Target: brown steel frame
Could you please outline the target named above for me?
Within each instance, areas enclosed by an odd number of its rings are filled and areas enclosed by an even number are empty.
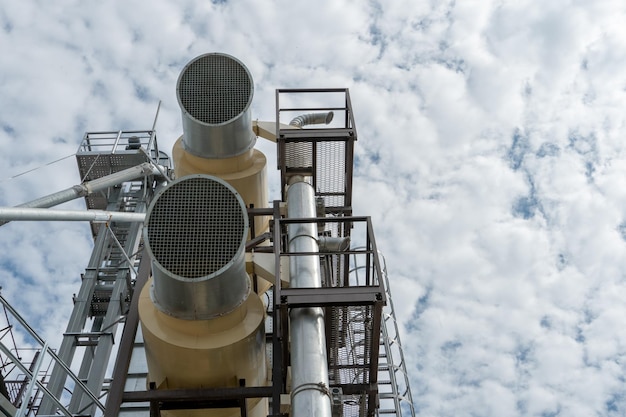
[[[282,201],[286,201],[286,186],[289,176],[296,174],[303,174],[311,177],[311,184],[317,192],[317,196],[336,196],[343,197],[344,202],[341,206],[327,207],[327,212],[351,215],[354,142],[358,139],[349,92],[348,88],[320,88],[318,89],[276,89],[276,127],[278,150],[278,168],[281,174]],[[326,192],[319,190],[319,173],[317,168],[326,166],[324,161],[318,161],[317,153],[320,144],[334,142],[345,145],[343,165],[346,171],[343,173],[345,182],[342,192]],[[339,127],[308,127],[300,129],[296,128],[285,128],[281,121],[281,115],[288,113],[325,112],[338,111],[344,113],[343,125]],[[344,105],[335,107],[328,106],[310,107],[281,107],[280,97],[294,94],[309,95],[330,94],[339,95],[343,94]],[[288,144],[300,142],[311,143],[311,158],[312,166],[310,170],[302,171],[289,166],[286,162]]]
[[[378,406],[378,389],[377,382],[379,347],[383,307],[386,303],[384,283],[370,217],[352,217],[352,185],[354,141],[357,137],[348,89],[278,89],[276,93],[276,126],[278,150],[278,167],[281,173],[283,196],[290,176],[296,174],[310,175],[318,197],[339,195],[344,203],[340,206],[326,207],[327,216],[310,219],[287,219],[282,216],[281,201],[274,201],[273,206],[267,209],[249,208],[248,213],[252,230],[251,239],[246,246],[246,251],[273,252],[275,261],[275,283],[281,283],[280,257],[312,255],[343,257],[341,286],[317,288],[283,288],[276,284],[273,289],[272,332],[267,338],[272,343],[272,382],[271,386],[249,387],[242,380],[239,387],[195,389],[163,390],[150,389],[143,391],[123,392],[138,323],[138,297],[150,273],[150,260],[147,254],[143,255],[113,374],[113,382],[107,398],[105,417],[117,417],[122,402],[150,402],[150,416],[160,416],[160,410],[202,408],[240,408],[242,417],[246,416],[246,398],[271,397],[270,417],[286,416],[281,411],[281,395],[286,393],[287,370],[289,366],[289,309],[304,307],[321,307],[325,309],[327,340],[331,340],[330,309],[335,307],[370,306],[372,314],[370,318],[371,326],[370,345],[365,347],[370,356],[363,370],[368,380],[358,383],[347,383],[330,386],[341,388],[344,395],[359,395],[367,398],[367,415],[373,417]],[[335,222],[342,232],[342,237],[349,237],[355,223],[366,223],[366,249],[362,251],[349,250],[338,253],[290,253],[286,248],[286,228],[287,224],[312,222],[319,224]],[[324,162],[317,159],[317,146],[325,142],[338,142],[344,144],[343,178],[344,190],[338,193],[326,193],[317,189],[318,168],[324,169]],[[327,128],[283,129],[280,123],[281,113],[297,111],[338,111],[344,112],[343,128]],[[281,108],[279,97],[283,94],[304,94],[339,93],[345,96],[343,107]],[[305,173],[287,167],[285,147],[294,142],[310,144],[312,168]],[[349,286],[349,255],[362,254],[366,257],[366,285]],[[270,232],[256,237],[253,227],[256,216],[272,217]],[[328,363],[329,369],[342,367],[341,363]],[[256,246],[270,239],[271,246]],[[343,365],[352,369],[360,365]]]
[[[315,253],[290,253],[285,250],[284,239],[286,224],[313,222],[367,223],[367,249],[363,251],[346,251],[339,253],[325,253],[324,255],[348,256],[356,253],[366,255],[369,266],[366,271],[371,271],[378,277],[368,277],[370,285],[314,288],[286,288],[274,287],[274,304],[272,312],[272,333],[268,337],[272,344],[272,356],[273,380],[271,386],[253,387],[245,386],[245,381],[241,381],[240,387],[222,388],[135,391],[125,392],[124,386],[138,324],[138,300],[141,289],[146,282],[150,272],[150,260],[147,255],[143,254],[129,313],[127,317],[113,374],[113,382],[107,398],[105,417],[117,417],[122,403],[131,402],[150,402],[151,416],[159,416],[160,410],[200,408],[240,408],[242,417],[246,417],[245,402],[247,398],[267,397],[272,399],[271,416],[276,417],[281,416],[281,394],[286,394],[287,371],[289,364],[288,339],[289,308],[318,307],[328,308],[340,306],[372,306],[370,352],[367,373],[369,380],[365,383],[331,385],[331,388],[340,387],[345,395],[363,395],[367,397],[368,416],[373,416],[378,403],[377,399],[378,391],[377,382],[379,338],[382,321],[382,310],[386,300],[381,271],[370,217],[315,218],[311,219],[284,219],[280,213],[280,202],[276,201],[272,209],[254,209],[251,217],[272,214],[273,246],[263,248],[273,250],[276,262],[276,282],[281,282],[280,257],[311,255]],[[336,367],[342,368],[342,364],[329,363],[329,368]],[[327,334],[327,341],[332,338]],[[257,248],[252,245],[249,250]],[[352,368],[356,365],[345,365]]]

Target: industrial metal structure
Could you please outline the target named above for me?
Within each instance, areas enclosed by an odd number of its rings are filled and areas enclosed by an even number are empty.
[[[370,218],[352,213],[353,154],[357,133],[348,89],[277,89],[275,122],[252,122],[251,109],[254,87],[250,73],[242,62],[226,54],[212,53],[194,58],[182,71],[177,84],[177,96],[182,113],[183,131],[169,156],[159,149],[155,130],[86,133],[76,154],[82,184],[14,208],[0,208],[0,222],[27,219],[58,220],[90,220],[94,244],[60,348],[53,350],[1,295],[6,325],[0,335],[1,360],[0,411],[9,416],[229,416],[415,416],[384,260],[377,247]],[[269,202],[265,156],[254,146],[259,137],[276,143],[281,199]],[[88,211],[75,213],[48,208],[74,198],[84,198]],[[29,346],[26,350],[17,344],[14,332]]]

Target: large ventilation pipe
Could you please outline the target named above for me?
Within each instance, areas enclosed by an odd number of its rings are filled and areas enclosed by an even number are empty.
[[[229,55],[218,53],[209,53],[195,58],[185,66],[179,77],[176,92],[182,115],[183,134],[174,145],[172,154],[177,178],[192,174],[207,174],[216,176],[228,182],[238,191],[247,207],[253,206],[257,208],[267,207],[269,199],[266,178],[266,157],[258,150],[253,148],[256,140],[252,127],[251,112],[250,108],[254,90],[253,82],[249,70],[237,59]],[[260,234],[268,227],[269,219],[258,218],[255,222],[255,233]]]
[[[329,387],[324,318],[322,307],[308,307],[290,309],[292,381],[291,401],[293,417],[331,417],[331,401]],[[313,187],[301,177],[293,177],[287,191],[287,210],[288,218],[316,218],[315,194]],[[319,255],[301,255],[290,258],[290,284],[292,288],[321,288],[321,279]],[[317,225],[313,223],[296,223],[288,225],[289,252],[314,253],[319,251],[317,237]]]
[[[153,261],[153,302],[163,312],[178,318],[192,320],[213,318],[231,312],[246,299],[250,291],[250,283],[245,268],[245,244],[248,232],[248,222],[246,209],[240,197],[231,186],[216,178],[203,175],[192,175],[173,182],[156,195],[148,209],[144,231],[145,246]]]
[[[245,270],[245,244],[248,233],[248,219],[244,203],[233,187],[219,178],[196,174],[177,179],[156,194],[148,209],[144,231],[145,246],[152,259],[153,279],[144,288],[140,297],[139,310],[150,380],[160,389],[215,387],[237,387],[241,378],[247,386],[258,386],[267,384],[264,338],[264,307],[259,297],[250,291],[250,279]],[[201,411],[183,410],[168,413],[174,416],[224,416],[239,415],[239,409],[213,409]],[[248,403],[248,416],[263,416],[267,414],[267,400],[251,399]]]
[[[182,141],[184,149],[194,155],[204,158],[228,158],[242,154],[254,146],[255,138],[252,128],[250,110],[253,94],[253,81],[247,68],[236,58],[224,54],[213,53],[199,56],[186,65],[179,77],[177,85],[177,98],[182,111],[183,133]]]

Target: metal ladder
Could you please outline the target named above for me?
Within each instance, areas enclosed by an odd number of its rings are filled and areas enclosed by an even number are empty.
[[[105,378],[118,326],[127,311],[139,259],[135,254],[140,243],[141,225],[137,223],[113,223],[100,225],[91,259],[83,277],[81,289],[75,298],[74,309],[59,351],[59,357],[66,363],[72,363],[78,347],[82,349],[82,361],[77,375],[96,396],[106,395],[106,387],[110,382]],[[109,207],[116,210],[145,212],[146,204],[140,181],[115,190],[110,194]],[[72,393],[68,409],[73,413],[94,415],[97,405],[81,392]],[[53,395],[60,397],[66,386],[66,372],[56,365],[52,372],[48,386]],[[53,414],[56,407],[50,400],[45,399],[40,409],[40,414],[44,415]],[[88,317],[91,321],[91,329],[86,329]]]
[[[380,416],[415,417],[415,410],[410,389],[409,381],[396,318],[390,289],[386,263],[384,256],[379,252],[379,257],[382,261],[382,272],[387,299],[387,304],[383,309],[383,320],[379,342],[379,353],[378,382],[380,406],[376,413]],[[353,349],[358,363],[367,360],[367,353],[357,346]],[[351,271],[355,280],[359,281],[359,272],[366,267],[362,265],[353,265]],[[354,328],[362,328],[367,323],[361,323]],[[359,320],[358,315],[352,320]],[[356,256],[353,260],[356,264]]]

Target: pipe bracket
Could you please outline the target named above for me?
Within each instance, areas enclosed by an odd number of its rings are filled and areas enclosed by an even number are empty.
[[[320,392],[332,399],[330,390],[327,385],[322,382],[316,383],[305,383],[300,385],[291,391],[291,396],[292,400],[297,394],[309,390],[315,390]]]

